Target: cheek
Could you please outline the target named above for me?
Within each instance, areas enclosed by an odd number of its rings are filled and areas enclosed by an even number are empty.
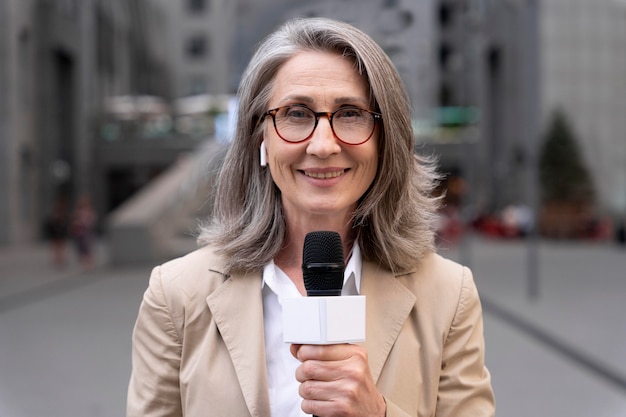
[[[379,155],[377,144],[374,143],[373,145],[363,157],[363,164],[368,174],[367,176],[371,181],[375,176],[379,167],[380,159],[380,153]]]
[[[269,164],[270,168],[270,172],[273,180],[276,185],[282,190],[283,186],[287,181],[290,175],[290,172],[287,166],[279,162],[274,161],[274,162]]]
[[[369,188],[372,184],[373,183],[377,173],[378,169],[378,165],[377,161],[373,161],[367,168],[367,177],[366,175],[367,188]]]
[[[366,187],[368,189],[371,187],[377,175],[379,169],[380,163],[378,153],[376,152],[367,164],[366,169],[367,174],[365,177],[367,178],[366,181],[367,182]]]
[[[292,170],[293,163],[297,160],[298,156],[297,149],[293,149],[289,147],[285,147],[280,143],[272,143],[268,148],[268,166],[274,182],[278,183],[293,175]]]

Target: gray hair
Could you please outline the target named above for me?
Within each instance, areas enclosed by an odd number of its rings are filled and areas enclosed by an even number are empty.
[[[285,23],[262,42],[248,64],[239,87],[239,105],[236,132],[222,166],[216,186],[213,216],[200,228],[199,243],[213,245],[216,251],[225,257],[227,270],[253,271],[261,269],[283,249],[286,229],[279,189],[273,183],[269,170],[259,165],[259,146],[262,139],[262,125],[258,122],[267,109],[275,77],[280,67],[300,51],[327,51],[354,59],[357,70],[365,75],[370,87],[370,94],[376,110],[382,114],[382,126],[379,142],[379,167],[374,181],[359,203],[353,218],[353,225],[364,259],[373,261],[397,273],[409,271],[425,253],[434,250],[435,216],[439,201],[431,195],[438,178],[432,161],[415,154],[409,100],[403,82],[388,56],[369,36],[349,24],[324,18],[297,18]]]

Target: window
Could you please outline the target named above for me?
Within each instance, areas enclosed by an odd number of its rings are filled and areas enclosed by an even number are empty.
[[[103,74],[112,75],[114,74],[115,66],[114,57],[115,59],[114,46],[114,24],[110,17],[106,14],[102,8],[98,7],[96,10],[95,24],[96,61],[98,70]]]
[[[399,1],[397,0],[385,0],[383,3],[383,8],[389,8],[389,9],[393,8],[397,8],[399,5]]]
[[[206,1],[204,0],[187,0],[188,10],[191,14],[195,14],[204,12],[206,9]]]
[[[188,57],[194,59],[202,58],[206,56],[208,52],[207,49],[207,38],[203,35],[193,35],[188,39],[186,47],[186,52]]]
[[[187,84],[187,92],[186,90],[187,95],[191,95],[206,94],[208,90],[208,81],[206,76],[200,75],[194,75],[190,76]]]
[[[440,70],[445,71],[451,70],[451,62],[454,56],[454,52],[450,46],[446,43],[442,43],[439,47],[439,66]]]
[[[441,27],[445,27],[449,26],[452,22],[453,18],[453,6],[449,4],[442,3],[439,7],[439,24]]]

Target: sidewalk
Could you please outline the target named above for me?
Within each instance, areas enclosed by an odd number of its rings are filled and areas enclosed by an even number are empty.
[[[528,296],[529,249],[525,241],[490,240],[474,237],[469,242],[442,253],[471,266],[480,292],[485,312],[487,348],[487,362],[492,372],[500,416],[572,416],[607,417],[626,416],[626,270],[626,252],[624,248],[605,243],[554,242],[542,241],[538,247],[538,297],[532,298]]]
[[[116,270],[107,267],[105,248],[99,247],[97,268],[84,273],[74,260],[67,269],[59,270],[50,265],[47,247],[43,245],[0,250],[0,417],[117,417],[125,415],[126,392],[130,367],[131,332],[143,292],[147,286],[150,269],[148,265]]]
[[[472,268],[484,305],[487,363],[492,374],[500,417],[550,416],[585,417],[619,417],[626,413],[626,250],[605,244],[541,243],[539,249],[540,295],[532,301],[527,295],[526,245],[519,241],[493,241],[474,238],[468,244],[440,250],[443,255],[462,261]],[[83,274],[75,265],[61,272],[49,267],[47,247],[41,246],[0,250],[0,416],[15,417],[123,417],[130,364],[130,336],[142,294],[146,288],[151,265],[112,269],[106,266],[106,251],[102,247],[99,268]]]

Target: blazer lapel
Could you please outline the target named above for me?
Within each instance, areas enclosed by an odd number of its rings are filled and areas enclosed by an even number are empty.
[[[368,352],[369,364],[375,383],[377,381],[391,349],[397,338],[415,303],[415,296],[399,282],[390,271],[381,269],[373,263],[364,261],[362,271],[361,289],[360,294],[366,295],[366,341],[364,345]]]
[[[234,274],[207,298],[207,303],[212,312],[225,344],[230,354],[248,409],[252,417],[264,417],[270,414],[265,356],[263,314],[263,308],[261,290],[261,277],[260,273],[253,276]]]

